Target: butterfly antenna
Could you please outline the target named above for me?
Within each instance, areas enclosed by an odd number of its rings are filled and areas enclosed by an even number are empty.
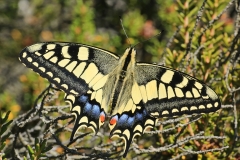
[[[143,43],[149,41],[149,40],[159,36],[160,35],[165,31],[162,31],[164,30],[160,31],[161,32],[157,34],[152,37],[149,38],[143,41],[139,42],[133,46],[132,47],[134,48],[141,43]]]
[[[128,42],[131,47],[132,47],[131,43],[128,36],[127,35],[127,34],[123,25],[123,23],[122,19],[120,19],[121,25],[126,37]]]

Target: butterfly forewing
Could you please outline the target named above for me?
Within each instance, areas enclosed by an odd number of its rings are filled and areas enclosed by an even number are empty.
[[[217,95],[213,90],[203,83],[196,79],[179,71],[168,68],[163,66],[153,65],[149,64],[137,63],[135,73],[135,77],[139,87],[140,93],[143,99],[144,106],[151,115],[155,117],[169,117],[178,115],[200,113],[206,113],[213,112],[220,109],[221,105],[220,101]]]
[[[19,57],[20,61],[28,67],[32,69],[43,77],[48,79],[52,83],[67,93],[69,93],[77,95],[81,95],[85,93],[99,80],[106,75],[116,67],[119,58],[115,55],[107,51],[97,48],[85,45],[73,43],[60,43],[50,42],[48,43],[38,43],[33,45],[26,48],[21,52]],[[107,60],[107,63],[104,62]]]

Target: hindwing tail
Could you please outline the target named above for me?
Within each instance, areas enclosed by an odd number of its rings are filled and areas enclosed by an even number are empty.
[[[104,123],[106,118],[106,114],[104,110],[102,109],[100,104],[95,100],[91,100],[90,97],[92,95],[86,94],[79,96],[67,95],[69,94],[65,95],[65,101],[69,103],[71,107],[71,111],[74,116],[75,114],[75,122],[73,130],[71,136],[70,140],[73,140],[75,133],[76,135],[77,130],[83,127],[90,128],[95,133],[97,133],[99,129]]]

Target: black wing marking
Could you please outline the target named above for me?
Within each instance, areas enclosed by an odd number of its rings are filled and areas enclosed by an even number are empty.
[[[142,95],[144,105],[146,109],[152,116],[157,117],[169,117],[178,115],[200,113],[205,113],[214,112],[221,108],[221,103],[216,93],[209,87],[200,81],[190,76],[179,71],[168,68],[163,66],[153,65],[149,64],[137,63],[135,70],[135,79],[139,87],[140,92],[138,93]]]
[[[110,118],[109,125],[111,131],[110,133],[110,137],[118,137],[123,139],[125,144],[124,149],[123,157],[126,157],[127,154],[130,146],[135,136],[141,136],[147,128],[151,128],[154,127],[157,120],[156,118],[152,117],[149,115],[144,107],[142,107],[141,103],[137,105],[133,103],[135,102],[131,99],[127,102],[129,102],[124,110],[121,114],[118,113],[114,115]],[[131,110],[127,111],[127,108]]]
[[[106,114],[104,110],[101,107],[99,103],[95,100],[91,100],[90,97],[92,95],[86,94],[80,96],[76,96],[76,97],[70,94],[66,94],[65,97],[65,101],[69,103],[71,107],[70,111],[75,115],[75,122],[73,130],[71,136],[70,141],[72,141],[78,129],[79,129],[82,127],[87,127],[93,130],[94,133],[97,133],[99,129],[104,123],[106,118]]]
[[[47,42],[49,43],[38,43],[31,46],[27,47],[21,52],[19,57],[20,61],[28,67],[32,69],[43,77],[47,79],[57,87],[68,93],[77,95],[81,95],[87,92],[97,81],[99,79],[106,75],[110,72],[116,67],[119,57],[105,50],[81,44],[73,43]],[[108,61],[108,63],[104,62]]]

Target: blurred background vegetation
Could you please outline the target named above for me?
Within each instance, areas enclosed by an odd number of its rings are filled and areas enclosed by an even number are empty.
[[[49,84],[38,75],[25,67],[18,61],[18,55],[23,48],[36,42],[55,41],[60,41],[82,43],[99,47],[121,55],[128,46],[139,43],[136,47],[138,52],[137,59],[140,61],[158,63],[179,70],[196,77],[209,85],[216,91],[225,106],[231,106],[209,116],[204,115],[202,119],[193,124],[192,128],[199,131],[199,128],[203,128],[207,135],[227,136],[223,141],[213,140],[209,141],[205,140],[190,142],[187,147],[195,151],[201,151],[228,146],[221,151],[193,154],[179,156],[178,147],[164,152],[156,151],[150,154],[140,154],[140,159],[157,159],[170,159],[178,156],[182,159],[194,158],[199,159],[224,159],[224,155],[231,159],[240,158],[239,142],[234,143],[236,132],[240,134],[240,129],[233,125],[238,120],[235,115],[239,115],[240,100],[239,91],[240,84],[239,47],[239,32],[240,20],[236,18],[240,16],[240,11],[236,12],[236,7],[240,3],[236,0],[229,1],[209,0],[178,0],[174,1],[158,0],[146,0],[140,1],[132,0],[106,1],[60,0],[15,0],[5,1],[1,0],[0,5],[0,104],[2,117],[7,116],[8,120],[14,120],[34,107],[34,101]],[[0,143],[5,143],[4,147],[0,149],[0,153],[6,153],[5,157],[9,158],[13,144],[11,126],[9,125],[9,130],[6,129],[7,136],[2,132]],[[154,142],[155,147],[166,145],[167,138],[171,137],[170,133],[166,135],[157,134],[158,142]],[[34,156],[36,152],[30,152],[31,149],[36,150],[36,144],[44,141],[36,141],[27,147],[29,152],[20,155],[27,157]],[[62,97],[54,100],[54,105],[64,104]],[[119,20],[122,19],[124,28],[129,38],[127,39]],[[143,144],[151,139],[141,139],[142,148],[147,148]],[[62,155],[64,149],[56,150],[57,154]],[[133,153],[128,155],[129,159],[137,155]],[[8,122],[3,119],[0,126]],[[204,129],[205,122],[208,122],[208,127]],[[35,134],[35,138],[44,138]],[[193,132],[186,130],[186,135]],[[38,122],[31,123],[34,127]],[[13,127],[17,121],[12,122]],[[188,156],[194,154],[195,157]],[[150,143],[147,147],[154,144]]]

